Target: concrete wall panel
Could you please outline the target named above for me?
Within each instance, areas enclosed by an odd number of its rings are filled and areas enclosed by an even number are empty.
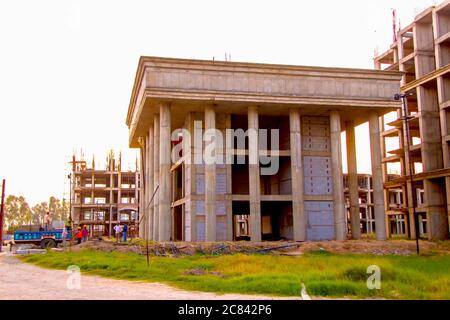
[[[331,240],[335,238],[334,223],[334,209],[333,202],[329,201],[305,201],[305,208],[307,220],[307,240],[317,241],[318,240]]]
[[[330,131],[329,124],[314,124],[306,123],[302,128],[302,135],[307,136],[328,137],[330,136]]]
[[[216,177],[216,188],[217,194],[226,194],[227,192],[227,178],[226,174],[217,174]]]
[[[197,241],[205,241],[205,217],[203,216],[197,216],[196,226],[197,236]]]
[[[305,177],[304,180],[304,191],[306,195],[331,195],[333,191],[332,182],[332,178],[330,177],[319,177],[315,176],[317,177]]]
[[[307,177],[330,177],[332,176],[331,167],[331,158],[329,157],[309,157],[305,156],[303,159],[304,163],[304,176]]]
[[[196,194],[198,194],[200,195],[205,193],[205,175],[203,174],[197,174],[196,177]]]
[[[335,234],[334,230],[334,226],[315,226],[317,227],[307,229],[307,240],[310,241],[315,241],[332,240],[335,238],[334,234]]]
[[[302,122],[303,126],[302,127],[306,125],[329,125],[329,119],[328,117],[314,116],[302,116]]]
[[[218,216],[222,216],[226,215],[226,202],[224,201],[216,201],[216,215]]]
[[[184,231],[185,229],[184,235],[185,233],[184,240],[187,241],[192,241],[191,236],[191,221],[190,208],[191,202],[187,200],[184,206],[185,210],[184,215]]]
[[[330,138],[328,137],[308,136],[304,136],[302,140],[302,146],[303,150],[310,151],[331,151]]]
[[[227,239],[227,228],[226,217],[224,216],[218,216],[217,219],[216,223],[217,241],[226,241]]]
[[[203,201],[195,201],[196,207],[196,215],[200,215],[204,216],[205,214],[205,202]]]

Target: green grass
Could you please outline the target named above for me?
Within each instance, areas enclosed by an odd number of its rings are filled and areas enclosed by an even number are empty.
[[[150,267],[147,266],[145,257],[133,253],[105,252],[84,250],[79,252],[52,252],[42,255],[28,255],[21,257],[23,261],[49,268],[64,269],[71,265],[78,265],[83,273],[97,275],[112,278],[167,283],[183,289],[225,293],[261,294],[279,296],[299,296],[301,282],[305,284],[309,295],[331,297],[408,299],[450,299],[450,255],[414,256],[398,256],[340,255],[323,252],[314,252],[296,257],[268,255],[240,255],[206,256],[200,255],[176,258],[160,257],[150,257]],[[366,272],[368,265],[378,265],[381,269],[381,290],[369,290],[365,284],[368,276]],[[197,269],[197,274],[188,274],[189,270]]]

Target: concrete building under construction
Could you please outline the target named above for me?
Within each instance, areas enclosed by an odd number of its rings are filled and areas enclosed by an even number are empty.
[[[360,217],[360,228],[362,234],[374,234],[376,229],[375,223],[375,219],[373,197],[374,199],[373,190],[373,185],[372,176],[369,174],[358,174],[357,178],[358,188],[358,205]],[[348,234],[352,234],[351,217],[350,192],[349,183],[349,175],[344,173],[344,191],[346,204],[347,214],[347,220]]]
[[[143,183],[141,190],[140,207],[144,209],[140,231],[142,237],[158,240],[211,241],[236,240],[247,236],[252,241],[284,239],[289,240],[315,240],[332,239],[343,240],[347,238],[347,219],[342,166],[341,133],[346,129],[347,137],[348,180],[350,221],[350,236],[360,238],[360,216],[354,127],[362,123],[369,121],[372,171],[373,213],[377,239],[386,239],[386,231],[379,117],[400,107],[401,103],[392,98],[400,89],[401,72],[386,71],[195,60],[148,57],[140,58],[127,116],[130,147],[141,149]],[[277,166],[275,172],[267,173],[274,162]],[[212,162],[206,158],[207,154],[220,161]],[[264,139],[260,132],[271,132]],[[242,142],[237,132],[245,133]]]
[[[130,170],[126,171],[122,169],[122,158],[120,154],[117,159],[111,151],[106,158],[106,167],[100,168],[93,158],[90,168],[82,157],[78,158],[74,155],[71,163],[72,167],[71,180],[71,217],[75,227],[85,225],[87,226],[91,236],[114,235],[113,228],[118,223],[130,225],[131,235],[134,229],[137,236],[139,209],[138,203],[139,189],[139,171],[137,165],[134,170]]]
[[[388,50],[375,58],[375,69],[402,72],[401,85],[401,93],[405,95],[405,108],[398,110],[396,114],[382,117],[380,122],[382,145],[382,162],[385,197],[392,201],[386,201],[387,227],[388,234],[401,234],[414,238],[416,229],[415,220],[421,237],[432,239],[448,239],[450,220],[450,49],[450,1],[446,1],[440,5],[428,8],[415,17],[414,21],[396,34],[394,42]],[[404,121],[408,120],[408,127]]]

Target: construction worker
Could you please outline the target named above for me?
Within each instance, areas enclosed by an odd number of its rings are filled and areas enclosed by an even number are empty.
[[[62,231],[62,241],[64,242],[62,242],[64,249],[67,245],[67,241],[66,243],[68,232],[67,227],[65,224]]]
[[[77,244],[81,244],[82,239],[83,235],[82,234],[81,227],[78,227],[78,230],[76,234],[75,233],[75,237],[77,240]]]
[[[114,227],[114,228],[116,239],[117,244],[119,241],[120,234],[122,231],[122,226],[120,224],[120,223],[115,226]]]
[[[51,230],[50,229],[51,223],[51,219],[50,212],[47,212],[44,217],[45,231]]]
[[[82,241],[85,242],[88,240],[89,231],[88,230],[86,225],[84,225],[82,231]]]
[[[123,238],[123,242],[126,242],[127,240],[127,234],[128,228],[127,224],[124,224],[122,231]]]

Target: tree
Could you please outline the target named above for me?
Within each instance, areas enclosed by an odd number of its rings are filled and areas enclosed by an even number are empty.
[[[38,222],[35,224],[43,225],[44,223],[44,217],[47,212],[49,212],[49,210],[47,202],[42,202],[33,206],[32,209],[34,220]]]
[[[15,227],[24,225],[28,225],[36,223],[35,218],[34,220],[33,212],[30,208],[27,202],[23,196],[18,197],[13,195],[9,195],[5,201],[5,223],[8,227]]]
[[[64,199],[61,201],[58,199],[52,196],[51,198],[50,196],[49,207],[49,211],[51,212],[53,221],[54,220],[61,220],[67,222],[69,217],[70,208],[69,207],[69,203]]]
[[[54,197],[50,197],[49,202],[41,202],[35,205],[31,208],[24,197],[22,196],[9,195],[5,201],[5,224],[8,230],[14,230],[21,226],[38,225],[43,225],[44,221],[44,217],[47,212],[51,212],[51,217],[53,221],[59,220],[68,221],[70,209],[69,204],[66,200],[60,200]]]

